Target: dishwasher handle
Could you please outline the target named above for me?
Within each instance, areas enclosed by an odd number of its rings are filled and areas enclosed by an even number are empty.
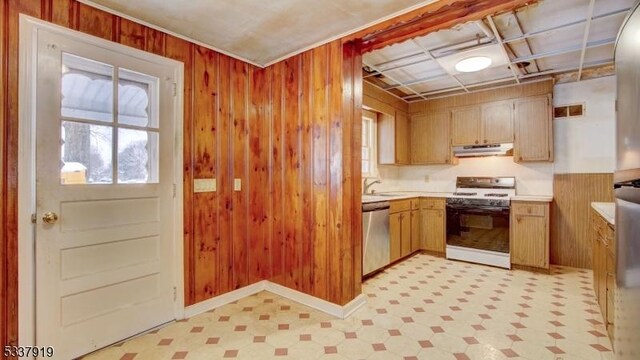
[[[390,208],[389,202],[388,201],[384,201],[382,202],[366,203],[362,204],[362,211],[364,212],[368,212],[385,210]]]

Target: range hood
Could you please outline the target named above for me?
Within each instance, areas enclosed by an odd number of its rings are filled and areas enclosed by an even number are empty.
[[[496,156],[508,156],[512,155],[513,151],[514,143],[505,143],[503,144],[481,145],[463,146],[459,146],[453,147],[454,156],[459,157],[473,157]]]

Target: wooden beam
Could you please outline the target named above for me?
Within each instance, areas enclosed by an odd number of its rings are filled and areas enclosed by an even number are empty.
[[[347,37],[343,40],[362,39],[362,52],[369,52],[390,45],[421,36],[440,30],[450,28],[458,24],[483,19],[487,17],[506,12],[537,2],[539,0],[441,0],[423,7],[373,26]]]

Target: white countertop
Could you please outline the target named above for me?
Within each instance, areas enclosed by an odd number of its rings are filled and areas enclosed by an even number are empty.
[[[452,196],[452,193],[446,193],[424,192],[402,191],[396,191],[392,192],[383,192],[370,195],[363,195],[362,199],[362,203],[367,203],[383,201],[389,201],[407,199],[421,197],[427,197],[444,198]]]
[[[592,208],[596,210],[596,212],[602,216],[610,225],[615,225],[615,203],[595,202],[591,203]]]
[[[431,192],[409,191],[395,191],[391,192],[383,192],[370,195],[363,195],[362,199],[362,203],[369,203],[383,201],[389,201],[398,200],[421,197],[428,197],[443,198],[452,197],[454,193],[440,192]],[[549,202],[553,200],[552,196],[517,195],[511,198],[511,200],[520,201],[526,201]]]
[[[552,196],[548,196],[540,195],[541,196],[533,195],[517,195],[513,197],[511,197],[511,200],[518,201],[524,201],[543,202],[550,202],[554,199],[553,198]]]

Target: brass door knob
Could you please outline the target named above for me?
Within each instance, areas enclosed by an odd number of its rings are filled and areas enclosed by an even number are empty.
[[[58,216],[56,213],[52,212],[47,212],[43,214],[42,219],[46,224],[53,224],[58,221]]]

